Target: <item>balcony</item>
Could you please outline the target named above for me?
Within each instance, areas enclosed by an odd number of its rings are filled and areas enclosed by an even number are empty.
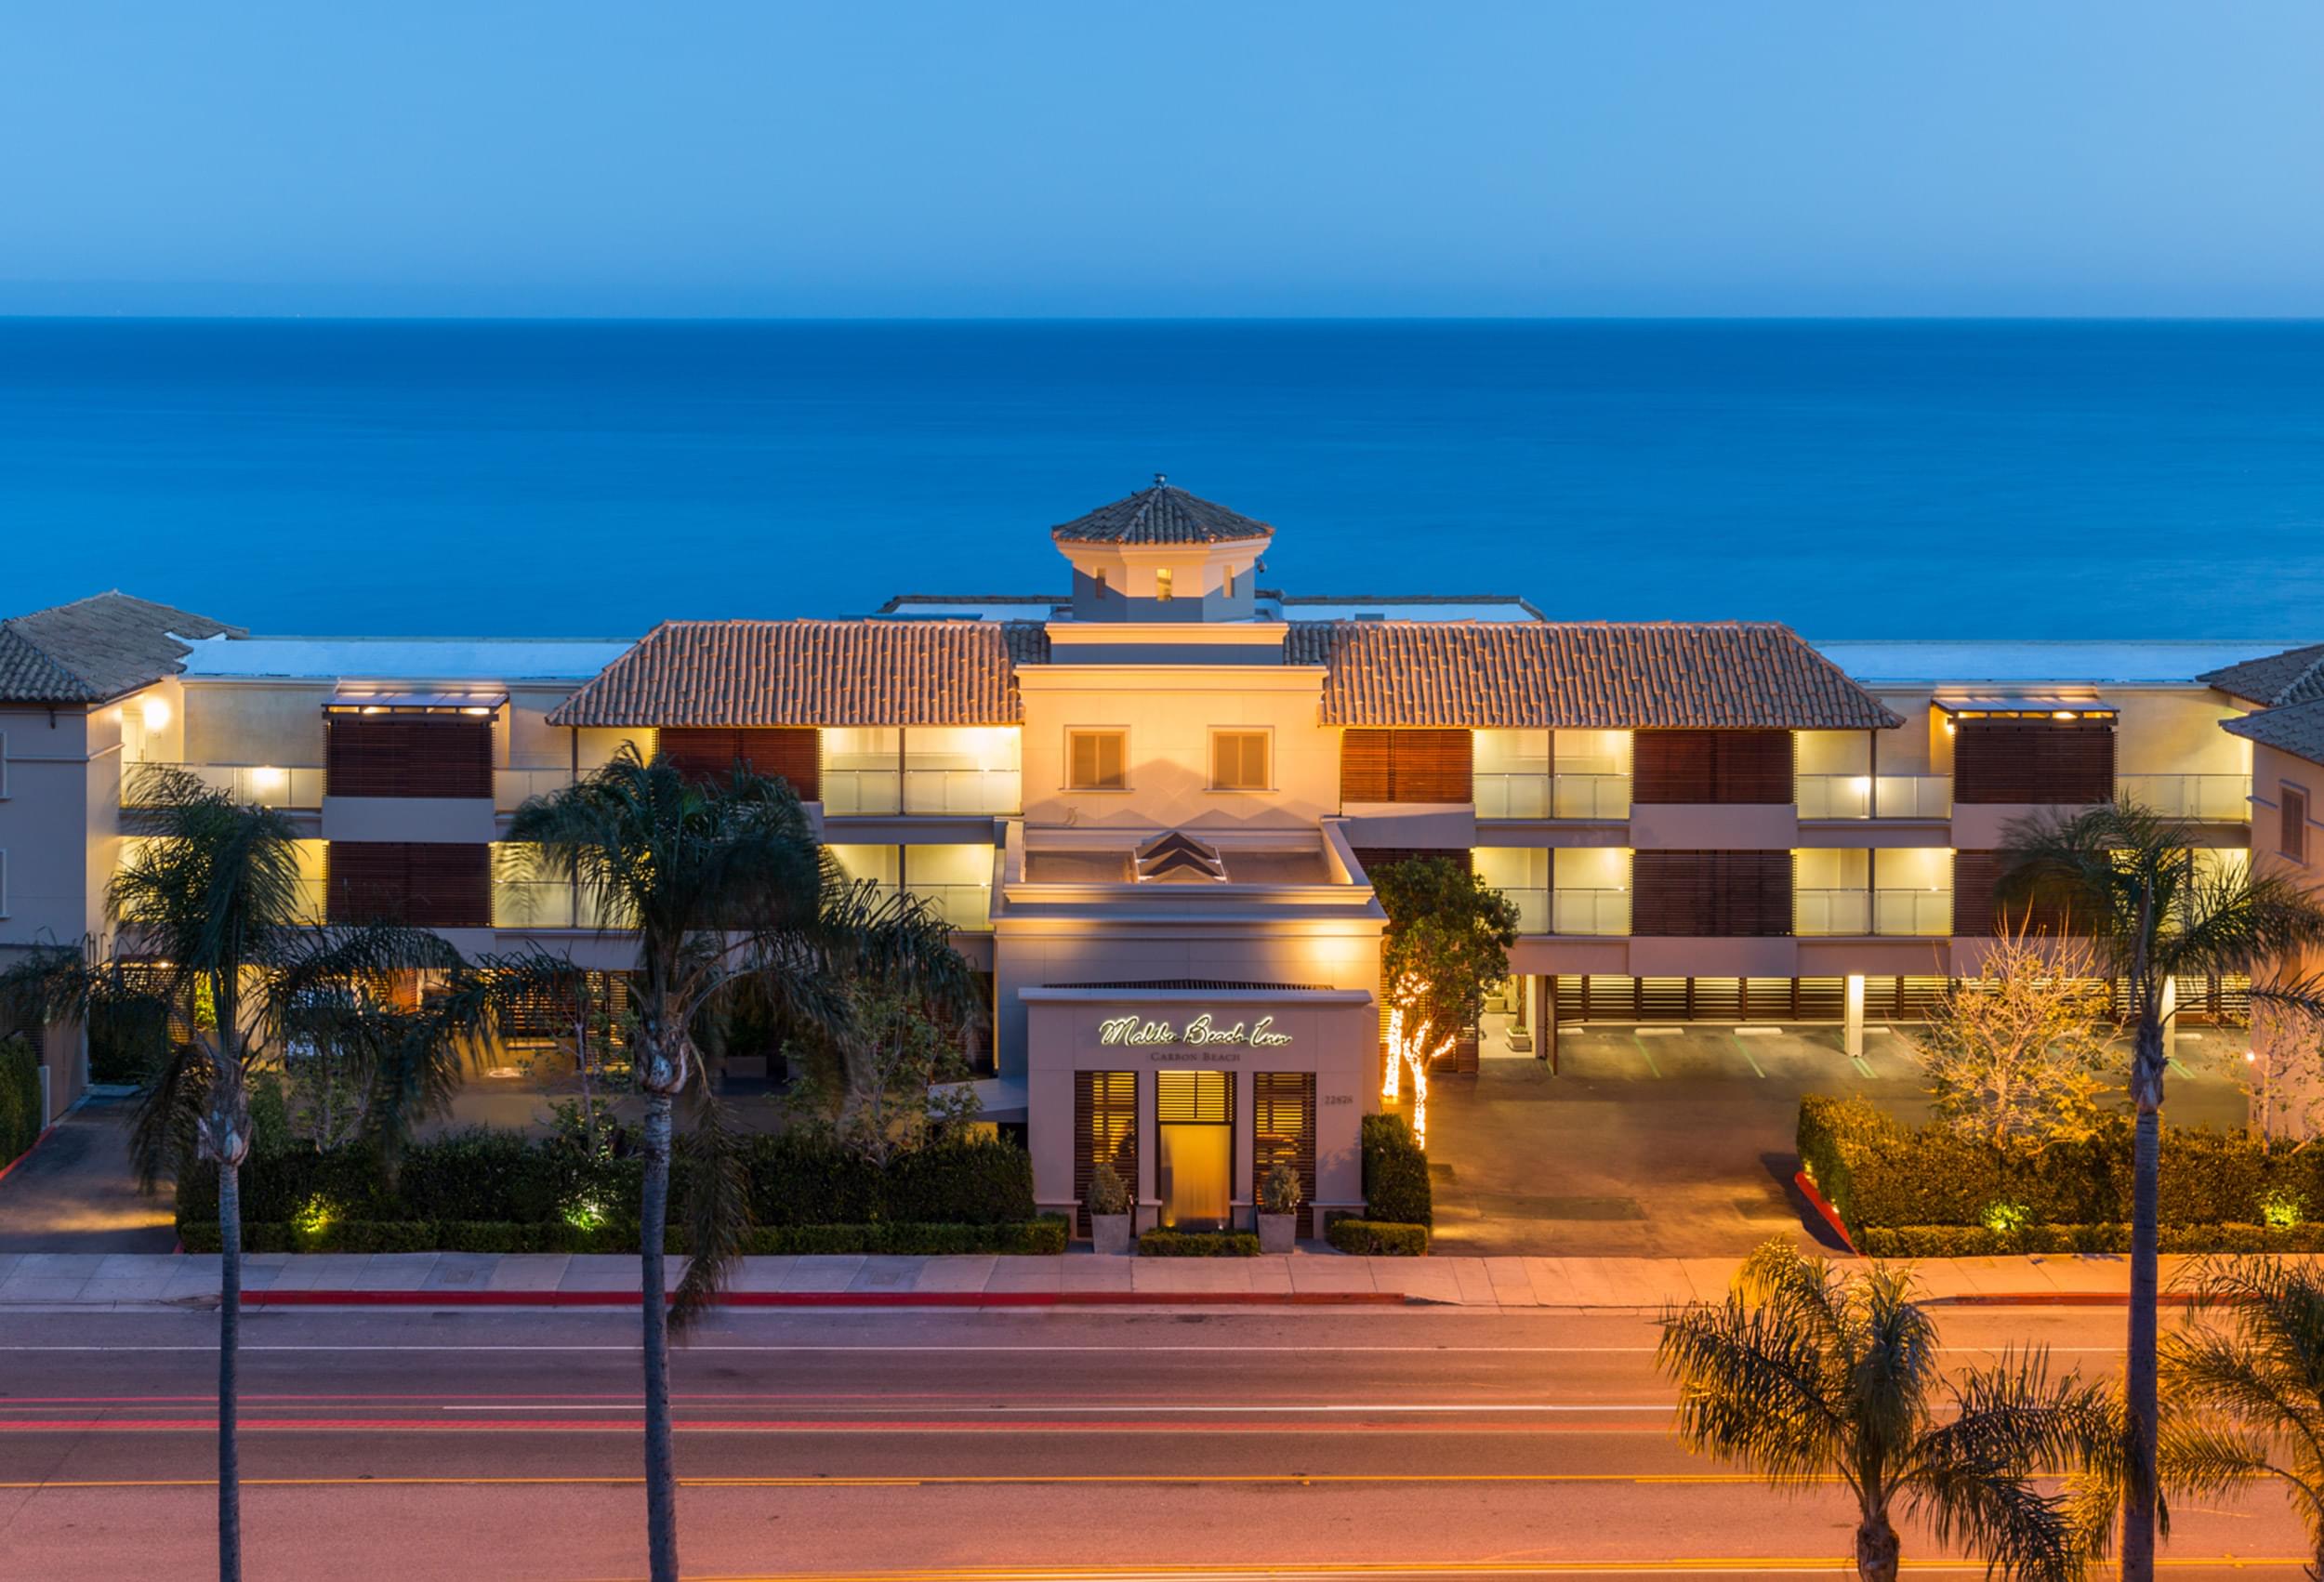
[[[1945,937],[1951,933],[1952,894],[1949,890],[1882,890],[1802,888],[1794,890],[1794,934],[1798,937]]]
[[[2251,821],[2251,783],[2249,774],[2123,774],[2117,778],[2117,798],[2135,801],[2166,817],[2211,822],[2245,824]]]
[[[892,767],[870,768],[839,768],[826,763],[820,771],[820,789],[825,815],[893,815],[901,811],[901,771]]]
[[[904,812],[908,815],[1000,815],[1022,811],[1022,774],[1018,769],[933,768],[906,770],[904,773]]]
[[[214,789],[223,791],[240,804],[288,810],[317,810],[322,806],[324,777],[324,768],[252,765],[139,763],[125,766],[121,795],[123,807],[136,805],[160,769],[182,770]]]
[[[1525,936],[1549,933],[1552,912],[1551,891],[1547,887],[1502,887],[1499,892],[1516,907],[1518,914],[1518,931]]]
[[[944,922],[956,929],[971,931],[984,931],[990,929],[990,886],[986,884],[954,883],[924,883],[912,886],[912,893],[930,904]]]
[[[1801,774],[1796,778],[1798,815],[1802,820],[1941,819],[1950,815],[1952,784],[1948,776],[1918,775]]]
[[[512,811],[533,798],[552,794],[574,783],[574,776],[569,768],[528,768],[524,769],[495,769],[493,773],[495,809],[499,811]]]
[[[1631,919],[1631,893],[1627,890],[1559,889],[1551,895],[1552,932],[1559,935],[1586,936],[1625,936],[1630,933]]]
[[[1535,820],[1551,818],[1582,820],[1621,820],[1629,817],[1631,803],[1631,776],[1618,773],[1477,772],[1472,777],[1474,806],[1479,820]]]
[[[1875,934],[1885,937],[1943,938],[1951,935],[1954,896],[1949,889],[1938,890],[1882,890],[1873,893],[1873,919]]]
[[[1793,931],[1796,937],[1864,936],[1870,932],[1871,895],[1862,889],[1796,888],[1793,898]]]

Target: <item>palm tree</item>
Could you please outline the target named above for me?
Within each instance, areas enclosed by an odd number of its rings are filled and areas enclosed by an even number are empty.
[[[241,1170],[253,1141],[248,1102],[252,1075],[299,1045],[329,1045],[346,1079],[361,1088],[365,1133],[392,1147],[415,1117],[441,1107],[458,1077],[449,1032],[433,1018],[394,1011],[368,991],[395,971],[457,969],[458,954],[431,932],[388,924],[337,927],[314,923],[299,879],[295,828],[280,811],[238,804],[181,770],[148,769],[136,805],[141,831],[106,890],[111,939],[36,953],[0,977],[0,991],[16,1019],[40,1023],[114,1011],[148,1017],[171,1029],[171,1051],[147,1082],[132,1138],[141,1185],[148,1191],[189,1153],[218,1167],[221,1263],[218,1398],[218,1537],[220,1578],[234,1582],[242,1576],[237,1436],[239,1312],[242,1278]]]
[[[850,1022],[849,976],[862,974],[910,985],[931,1003],[957,1010],[969,1004],[971,977],[934,912],[906,895],[880,899],[872,886],[850,886],[822,852],[799,802],[785,783],[758,776],[738,763],[731,778],[699,784],[660,755],[646,762],[629,749],[570,787],[527,803],[515,813],[508,837],[544,875],[576,883],[602,918],[635,931],[638,961],[627,979],[637,1087],[644,1094],[643,1179],[640,1216],[650,1564],[655,1582],[675,1582],[678,1572],[668,1374],[669,1332],[689,1323],[719,1287],[748,1226],[742,1184],[717,1111],[700,1084],[695,1027],[745,995],[762,997],[793,1023],[838,1033]],[[696,1167],[689,1181],[693,1257],[670,1306],[664,1277],[676,1100],[691,1091],[697,1097]]]
[[[2159,1357],[2162,1391],[2172,1409],[2163,1421],[2159,1462],[2173,1489],[2213,1495],[2248,1482],[2271,1478],[2282,1481],[2307,1530],[2312,1549],[2307,1575],[2324,1580],[2324,1274],[2313,1268],[2267,1260],[2211,1262],[2196,1272],[2193,1284],[2199,1303],[2226,1309],[2225,1327],[2199,1323],[2164,1340]]]
[[[1901,1547],[1891,1515],[1899,1501],[1943,1543],[1959,1537],[2007,1576],[2046,1579],[2079,1575],[2088,1551],[2064,1498],[2042,1494],[2033,1480],[2044,1471],[2078,1465],[2109,1426],[2103,1391],[2072,1377],[2052,1381],[2041,1351],[2012,1355],[1954,1381],[1943,1378],[1934,1324],[1913,1299],[1910,1273],[1875,1264],[1862,1275],[1843,1276],[1824,1260],[1770,1240],[1744,1263],[1725,1301],[1666,1312],[1657,1364],[1679,1385],[1678,1432],[1688,1449],[1747,1466],[1777,1487],[1799,1487],[1834,1477],[1847,1485],[1856,1504],[1855,1568],[1865,1582],[1894,1582]]]
[[[2278,972],[2274,982],[2253,986],[2252,1002],[2300,1015],[2324,1015],[2324,989],[2287,969],[2305,946],[2324,939],[2324,903],[2288,877],[2243,864],[2202,863],[2196,830],[2130,801],[2024,820],[2011,829],[2005,849],[2004,895],[2064,907],[2071,931],[2088,936],[2098,962],[2126,997],[2133,1036],[2129,1088],[2135,1113],[2126,1405],[2121,1556],[2123,1576],[2141,1582],[2152,1577],[2158,1499],[2158,1206],[2159,1128],[2169,1053],[2164,1039],[2166,989],[2181,975]]]

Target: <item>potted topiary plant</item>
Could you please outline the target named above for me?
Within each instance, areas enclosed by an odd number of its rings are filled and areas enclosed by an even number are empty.
[[[1287,1163],[1275,1163],[1261,1184],[1258,1223],[1261,1252],[1270,1254],[1289,1253],[1294,1251],[1298,1213],[1303,1197],[1302,1184],[1296,1171]]]
[[[1090,1219],[1095,1251],[1102,1254],[1124,1255],[1129,1251],[1133,1203],[1130,1191],[1109,1161],[1099,1161],[1092,1170],[1086,1205]]]

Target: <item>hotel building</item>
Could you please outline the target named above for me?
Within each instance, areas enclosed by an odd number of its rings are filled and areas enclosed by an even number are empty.
[[[1554,1059],[1558,1027],[1586,1021],[1833,1022],[1853,1049],[1866,1022],[1914,1018],[1995,934],[1996,850],[2015,817],[2127,795],[2196,820],[2219,862],[2246,861],[2255,804],[2274,840],[2309,826],[2314,756],[2280,768],[2281,731],[2324,649],[2272,659],[2270,643],[1807,642],[1780,624],[1552,622],[1520,598],[1303,597],[1261,586],[1274,529],[1163,481],[1052,529],[1064,592],[1008,597],[903,597],[860,619],[668,622],[633,642],[270,639],[114,593],[0,625],[0,951],[100,931],[103,885],[133,832],[121,811],[145,765],[173,763],[298,821],[319,918],[395,917],[433,927],[468,952],[536,945],[612,972],[632,957],[568,890],[522,879],[501,839],[514,808],[634,746],[711,775],[742,759],[792,783],[847,873],[929,899],[989,985],[985,1115],[1024,1131],[1043,1206],[1072,1207],[1100,1156],[1119,1161],[1150,1223],[1237,1220],[1274,1161],[1294,1163],[1315,1211],[1360,1207],[1357,1120],[1378,1104],[1381,912],[1367,871],[1414,852],[1459,859],[1515,901],[1523,929],[1489,1039]],[[84,1067],[73,1034],[50,1033],[51,1105],[70,1101]],[[2233,1011],[2242,983],[2179,984],[2181,1015]]]

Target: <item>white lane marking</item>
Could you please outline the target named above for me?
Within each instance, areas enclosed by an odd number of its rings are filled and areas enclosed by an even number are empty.
[[[956,1415],[981,1413],[1099,1414],[1319,1414],[1355,1413],[1436,1414],[1570,1412],[1668,1412],[1675,1402],[1650,1404],[1475,1404],[1440,1403],[1266,1404],[930,1404],[882,1406],[816,1406],[792,1402],[792,1409],[850,1416],[880,1414]],[[501,1412],[644,1410],[639,1405],[549,1404],[444,1404],[438,1409],[447,1412]]]

